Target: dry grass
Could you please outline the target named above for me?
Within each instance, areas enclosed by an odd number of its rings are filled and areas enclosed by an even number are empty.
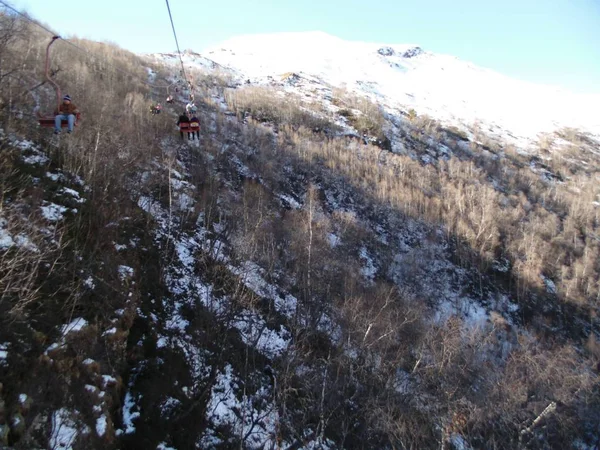
[[[283,96],[275,90],[267,88],[250,86],[244,88],[227,91],[225,97],[229,107],[241,117],[251,116],[255,121],[272,123],[276,125],[289,125],[295,128],[303,127],[317,131],[332,131],[336,128],[329,119],[315,112],[306,109],[297,96],[287,95]]]

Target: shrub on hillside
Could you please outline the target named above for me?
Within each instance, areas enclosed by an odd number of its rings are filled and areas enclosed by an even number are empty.
[[[354,95],[343,89],[334,89],[332,103],[340,108],[338,114],[347,119],[350,124],[354,128],[361,134],[370,137],[374,144],[387,150],[391,150],[391,143],[385,132],[386,124],[386,120],[382,108],[378,105],[367,98]]]
[[[228,90],[225,95],[229,107],[241,117],[251,116],[255,120],[261,122],[272,123],[276,125],[289,125],[295,128],[303,127],[317,131],[332,131],[337,128],[329,119],[306,109],[297,97],[290,94],[284,94],[269,88],[250,86]]]

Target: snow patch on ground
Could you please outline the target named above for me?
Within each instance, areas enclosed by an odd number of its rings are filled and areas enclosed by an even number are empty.
[[[4,227],[6,227],[7,223],[4,219],[0,218],[0,250],[5,250],[15,245],[15,243],[12,237],[9,233]]]
[[[291,208],[296,209],[301,209],[302,205],[293,198],[291,196],[284,194],[278,194],[278,196],[284,203],[285,204],[289,205]]]
[[[45,176],[55,182],[57,182],[61,181],[61,182],[65,181],[65,176],[61,173],[56,173],[46,172]]]
[[[83,203],[87,200],[85,199],[80,197],[80,193],[72,189],[65,187],[63,187],[59,192],[59,194],[69,195],[70,196],[78,203]]]
[[[8,363],[6,361],[8,357],[8,349],[9,343],[3,343],[1,344],[0,345],[0,366],[4,366]]]
[[[244,442],[244,448],[251,449],[257,449],[270,448],[269,444],[274,444],[276,426],[279,420],[277,410],[271,402],[267,400],[273,395],[264,387],[251,397],[243,395],[238,398],[241,382],[234,374],[231,365],[226,365],[223,371],[218,374],[211,391],[211,397],[207,407],[207,419],[214,427],[231,427],[231,436],[247,436]],[[201,441],[205,444],[214,443],[214,436],[206,432]],[[261,408],[257,408],[259,404]]]
[[[95,289],[96,285],[95,284],[92,276],[89,276],[83,283],[86,287],[92,290]]]
[[[103,415],[96,419],[96,433],[97,433],[99,437],[103,437],[105,435],[107,427],[107,419],[105,415],[103,413]]]
[[[162,210],[159,203],[151,198],[144,196],[140,196],[137,203],[139,207],[148,213],[155,217],[160,216]]]
[[[128,266],[124,265],[120,265],[118,268],[118,272],[120,277],[123,281],[129,278],[133,277],[134,271],[134,269]]]
[[[125,396],[123,406],[122,412],[123,416],[123,423],[125,427],[125,434],[131,434],[135,432],[135,426],[133,421],[141,416],[139,411],[133,411],[138,408],[138,407],[134,398],[130,391],[128,391]]]
[[[104,389],[110,385],[116,385],[117,383],[117,379],[114,377],[110,375],[102,375],[102,385]]]
[[[368,250],[363,246],[360,250],[359,254],[361,259],[364,263],[364,265],[361,270],[362,275],[368,280],[372,281],[377,273],[377,269],[372,258],[368,255]]]
[[[483,328],[489,319],[489,315],[485,308],[480,305],[474,300],[470,298],[461,298],[454,300],[444,300],[438,307],[436,313],[434,316],[434,322],[440,323],[446,321],[452,316],[456,316],[462,318],[464,322],[464,328],[467,330],[474,330]]]
[[[273,330],[268,328],[265,321],[257,314],[247,311],[236,317],[232,324],[240,333],[240,335],[245,344],[255,348],[261,353],[270,358],[274,358],[282,355],[287,349],[291,341],[291,336],[288,330],[280,325],[279,331]]]
[[[238,268],[231,265],[228,267],[232,272],[240,277],[245,286],[261,297],[273,300],[277,311],[283,314],[289,318],[293,317],[295,313],[297,305],[297,299],[293,296],[289,294],[280,294],[276,286],[270,284],[263,278],[264,270],[254,262],[246,261]]]
[[[36,253],[39,253],[39,248],[25,235],[21,233],[13,238],[17,246]]]
[[[557,288],[554,282],[548,278],[543,276],[542,275],[542,279],[545,285],[546,289],[548,293],[556,295],[557,293]]]
[[[472,450],[472,448],[465,440],[461,435],[457,434],[453,434],[450,439],[450,441],[454,447],[455,450]]]
[[[69,333],[74,332],[78,332],[88,325],[88,323],[85,319],[81,318],[76,318],[70,323],[62,327],[61,330],[63,337],[66,337]]]
[[[327,236],[328,242],[331,248],[335,248],[336,247],[340,244],[341,240],[338,236],[332,233],[329,233]]]
[[[46,349],[45,354],[56,349],[58,349],[64,346],[66,342],[66,337],[72,333],[76,333],[80,331],[88,325],[88,323],[85,319],[81,318],[77,318],[68,324],[61,327],[61,336],[60,341],[51,345]]]
[[[53,413],[52,418],[52,428],[49,443],[49,448],[51,449],[72,450],[72,447],[79,433],[79,429],[70,411],[65,408],[61,408]],[[82,430],[83,434],[90,432],[84,427]]]
[[[168,446],[164,441],[157,446],[156,450],[177,450],[173,447]]]
[[[26,164],[33,165],[41,165],[46,164],[50,161],[49,158],[43,155],[39,154],[32,154],[34,155],[24,156],[22,161]]]
[[[42,214],[45,219],[50,222],[57,222],[63,219],[65,213],[66,213],[67,209],[66,207],[49,202],[44,201],[45,206],[40,207],[42,211]]]

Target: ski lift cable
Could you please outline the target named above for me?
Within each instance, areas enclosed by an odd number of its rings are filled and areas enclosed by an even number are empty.
[[[35,25],[44,30],[53,36],[57,36],[57,34],[21,12],[6,3],[2,0],[0,0],[0,4],[11,10]],[[143,83],[149,86],[160,88],[167,88],[167,86],[160,85],[154,84],[145,80],[141,77],[129,71],[118,68],[111,64],[107,63],[107,65],[118,71],[129,75],[140,80]],[[69,45],[92,58],[98,58],[86,50],[73,43],[68,40],[58,36],[59,39]]]
[[[176,30],[172,16],[171,9],[170,10],[169,0],[165,0],[166,2],[167,7],[170,20],[177,49],[178,54],[182,69],[182,73],[186,81],[190,86],[191,87],[191,83],[187,76],[185,71],[185,67],[183,62],[181,53],[176,32]]]

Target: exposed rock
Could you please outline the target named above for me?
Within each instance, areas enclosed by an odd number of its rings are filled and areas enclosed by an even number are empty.
[[[393,48],[389,47],[383,47],[377,50],[377,51],[380,55],[385,56],[391,56],[395,55],[395,51]]]
[[[413,58],[418,56],[424,53],[424,52],[421,48],[417,46],[410,49],[405,52],[404,52],[402,56],[405,58]]]

